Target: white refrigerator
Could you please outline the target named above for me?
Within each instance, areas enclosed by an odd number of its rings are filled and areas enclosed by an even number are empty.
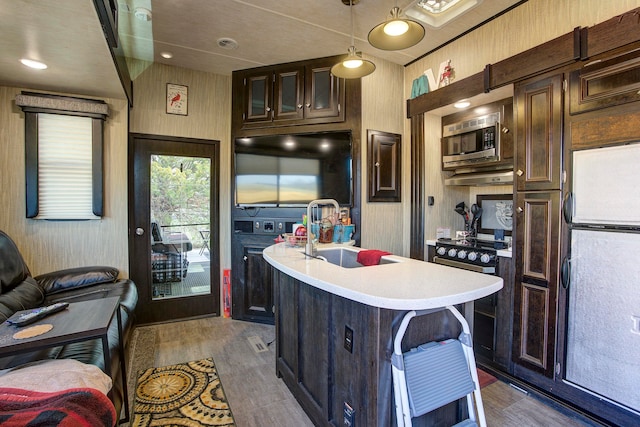
[[[568,283],[563,283],[568,293],[565,382],[584,391],[609,401],[632,412],[640,414],[640,143],[576,151],[571,154],[573,166],[571,188],[572,200],[565,205],[565,218],[569,224],[570,240]]]

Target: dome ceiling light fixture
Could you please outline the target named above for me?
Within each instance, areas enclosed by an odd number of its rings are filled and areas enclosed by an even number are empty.
[[[384,22],[374,27],[369,33],[368,40],[371,45],[379,49],[388,51],[405,49],[415,45],[423,39],[425,34],[425,29],[421,24],[413,20],[401,17],[401,10],[397,5],[390,10],[391,17]]]
[[[30,59],[24,58],[19,61],[24,65],[30,68],[39,70],[43,70],[48,68],[48,67],[45,63]]]
[[[342,0],[343,4],[350,6],[351,32],[351,44],[348,50],[348,54],[346,58],[331,68],[331,72],[335,77],[348,79],[364,77],[374,72],[376,68],[375,64],[373,62],[363,59],[361,52],[357,52],[354,43],[353,5],[359,2],[357,0]]]

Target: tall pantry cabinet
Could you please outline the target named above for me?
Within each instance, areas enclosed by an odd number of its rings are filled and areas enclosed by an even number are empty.
[[[552,378],[554,374],[557,302],[559,267],[562,149],[564,91],[564,74],[558,74],[519,83],[515,87],[516,143],[515,184],[515,204],[514,208],[516,236],[515,249],[514,325],[513,358],[515,376],[528,378],[531,371]]]

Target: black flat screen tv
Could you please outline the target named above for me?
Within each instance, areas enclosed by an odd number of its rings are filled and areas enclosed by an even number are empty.
[[[278,135],[237,138],[234,142],[235,207],[291,207],[306,206],[311,200],[328,198],[337,200],[340,205],[349,207],[352,203],[352,144],[350,131],[305,134]]]

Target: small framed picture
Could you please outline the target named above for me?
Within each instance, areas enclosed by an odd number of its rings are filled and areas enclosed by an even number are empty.
[[[502,195],[498,194],[492,195],[477,195],[477,202],[479,207],[483,210],[478,225],[478,232],[488,234],[494,234],[495,230],[504,230],[504,235],[511,236],[513,223],[513,195],[509,194]]]
[[[166,92],[166,114],[188,115],[188,86],[169,83],[167,83]]]

